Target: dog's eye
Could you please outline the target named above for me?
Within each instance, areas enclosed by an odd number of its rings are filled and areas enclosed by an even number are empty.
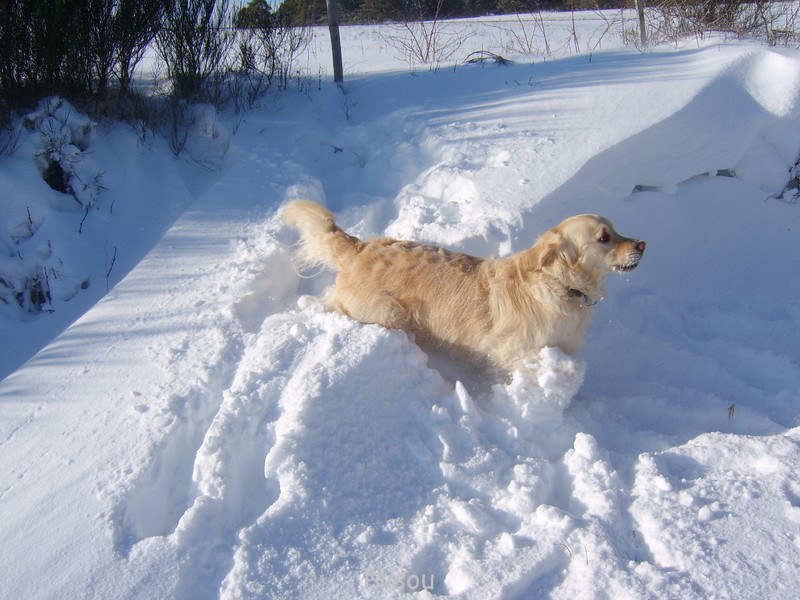
[[[610,237],[609,233],[604,231],[598,239],[598,242],[605,244],[609,242],[610,241]]]

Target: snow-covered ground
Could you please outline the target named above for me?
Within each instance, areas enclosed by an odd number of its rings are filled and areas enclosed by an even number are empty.
[[[0,262],[22,278],[26,269],[43,268],[54,292],[40,315],[27,314],[13,302],[1,303],[0,413],[0,596],[11,598],[385,598],[409,594],[471,598],[775,598],[800,596],[800,493],[799,206],[779,196],[800,151],[800,52],[720,40],[639,53],[606,36],[603,48],[550,60],[519,57],[513,66],[454,64],[434,70],[386,63],[393,52],[373,30],[345,28],[345,91],[316,76],[327,57],[305,57],[311,83],[268,100],[245,115],[219,115],[201,107],[186,152],[176,160],[164,140],[138,135],[130,126],[101,122],[65,146],[80,179],[100,182],[83,202],[50,189],[39,176],[43,140],[27,132],[13,157],[1,157]],[[613,220],[620,233],[647,240],[647,253],[636,272],[611,277],[582,352],[571,358],[548,348],[532,359],[538,368],[496,382],[445,356],[427,356],[404,334],[325,313],[309,297],[322,294],[332,274],[299,275],[290,262],[295,236],[280,219],[281,204],[297,196],[325,202],[352,233],[424,240],[481,255],[506,254],[528,247],[538,234],[572,213],[598,212]],[[63,105],[41,114],[77,132],[86,122]],[[459,56],[488,45],[483,37]]]

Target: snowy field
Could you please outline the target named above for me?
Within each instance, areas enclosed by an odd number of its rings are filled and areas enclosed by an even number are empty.
[[[0,157],[0,264],[6,281],[0,316],[0,596],[7,598],[567,598],[788,598],[800,596],[800,276],[800,206],[781,194],[800,151],[800,52],[720,39],[639,52],[622,44],[618,28],[591,42],[604,21],[589,19],[579,27],[580,53],[570,43],[571,27],[549,35],[550,57],[512,55],[494,24],[471,21],[468,39],[451,60],[433,70],[399,57],[375,28],[343,28],[346,83],[341,91],[329,81],[324,31],[301,60],[306,82],[238,116],[200,107],[185,152],[176,160],[165,141],[116,123],[92,123],[66,105],[43,107],[33,116],[59,135],[22,134],[15,154]],[[637,271],[610,277],[583,349],[573,358],[545,348],[532,371],[493,381],[444,356],[426,355],[405,334],[324,313],[314,301],[333,280],[330,273],[298,275],[290,260],[296,236],[281,222],[280,206],[297,196],[324,202],[351,232],[429,241],[478,255],[505,255],[531,246],[537,235],[572,213],[595,212],[612,219],[621,234],[647,240],[647,251]],[[40,177],[41,161],[54,137],[83,186],[75,198],[50,189]],[[50,298],[29,294],[26,313],[9,286],[37,274],[49,284]],[[484,48],[516,59],[512,66],[461,63],[469,53]]]

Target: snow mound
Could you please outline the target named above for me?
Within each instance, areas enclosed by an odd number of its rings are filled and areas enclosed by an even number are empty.
[[[357,323],[345,317],[323,312],[318,303],[305,304],[302,310],[266,318],[238,361],[237,370],[218,404],[188,395],[172,398],[167,407],[169,432],[155,454],[156,462],[128,485],[115,488],[111,525],[118,552],[134,563],[154,561],[156,556],[183,556],[173,584],[183,597],[199,597],[218,587],[223,597],[301,594],[372,593],[429,589],[436,593],[463,593],[480,585],[487,546],[498,565],[518,547],[519,528],[540,503],[566,495],[547,461],[530,458],[541,453],[537,437],[563,419],[562,411],[580,386],[583,368],[557,350],[545,349],[529,371],[515,373],[509,385],[496,385],[490,398],[474,400],[460,382],[453,387],[426,366],[427,358],[404,333]],[[190,468],[178,466],[202,435]],[[453,556],[441,549],[451,546],[464,548]],[[563,529],[563,519],[556,519],[554,537]],[[232,556],[233,564],[219,563],[219,556]],[[408,549],[398,554],[392,549],[399,545]]]

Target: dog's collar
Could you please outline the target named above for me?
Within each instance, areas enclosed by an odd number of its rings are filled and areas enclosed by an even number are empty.
[[[577,289],[573,288],[567,288],[567,293],[569,297],[575,299],[579,300],[581,304],[588,307],[593,306],[597,304],[597,300],[591,299],[588,295],[581,291]]]

